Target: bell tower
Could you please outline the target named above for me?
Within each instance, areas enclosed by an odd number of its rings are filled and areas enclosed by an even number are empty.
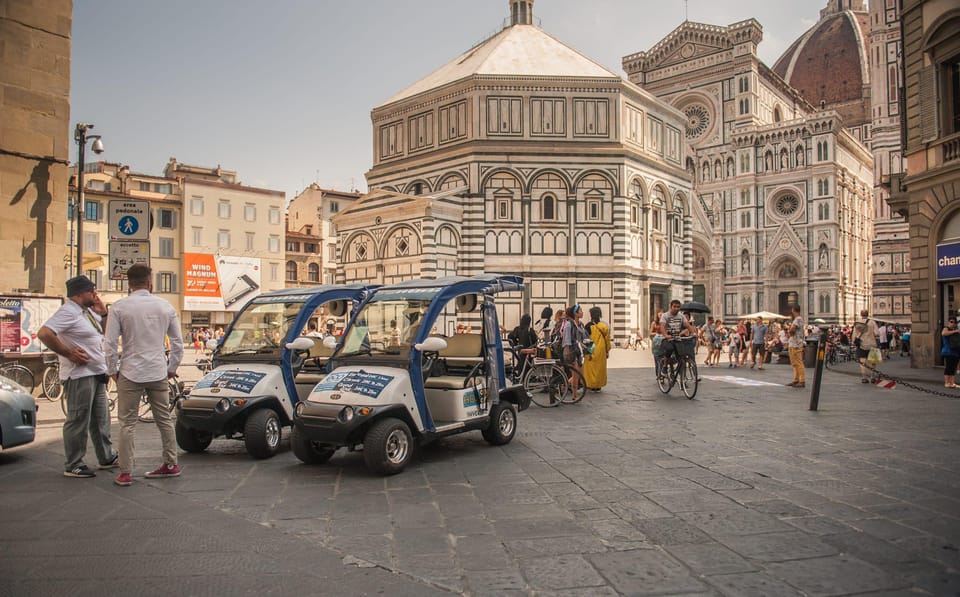
[[[533,25],[533,6],[534,0],[510,0],[511,22],[511,26],[518,25]]]

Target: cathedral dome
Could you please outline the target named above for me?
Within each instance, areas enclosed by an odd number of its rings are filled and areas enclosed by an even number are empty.
[[[868,51],[869,15],[862,0],[830,0],[827,7],[821,11],[819,22],[797,39],[775,63],[772,69],[815,107],[823,106],[839,111],[847,128],[869,121],[869,86]]]

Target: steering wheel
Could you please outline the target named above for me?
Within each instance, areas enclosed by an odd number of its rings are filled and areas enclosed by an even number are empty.
[[[434,351],[428,352],[425,351],[421,353],[421,370],[422,378],[425,382],[430,375],[433,367],[439,357],[439,352]]]
[[[486,378],[486,365],[485,361],[481,361],[474,366],[465,378],[463,386],[465,388],[474,387],[478,385],[477,380]]]

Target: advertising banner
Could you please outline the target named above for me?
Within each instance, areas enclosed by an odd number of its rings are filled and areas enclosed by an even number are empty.
[[[37,337],[37,333],[44,323],[62,304],[60,299],[52,298],[17,297],[0,297],[0,352],[26,354],[34,353],[39,354],[44,348]]]
[[[960,242],[952,243],[937,245],[937,280],[943,280],[960,279]]]
[[[184,302],[183,309],[189,311],[237,311],[250,299],[257,295],[261,285],[261,260],[257,258],[188,253],[184,255]]]

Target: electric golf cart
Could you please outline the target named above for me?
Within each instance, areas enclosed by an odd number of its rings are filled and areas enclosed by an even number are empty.
[[[218,436],[243,440],[249,454],[256,459],[274,456],[280,443],[282,427],[291,425],[294,407],[325,377],[326,363],[332,351],[324,345],[321,337],[300,336],[311,318],[320,316],[345,317],[373,287],[360,284],[280,290],[263,294],[253,299],[237,314],[213,355],[214,369],[202,377],[178,406],[175,430],[178,446],[188,452],[202,452]]]
[[[514,276],[482,275],[401,282],[374,290],[359,307],[330,360],[330,372],[295,409],[291,446],[296,456],[305,463],[317,464],[326,462],[338,448],[362,449],[367,468],[384,475],[399,473],[409,464],[416,444],[423,444],[445,436],[478,430],[490,444],[501,445],[511,442],[517,429],[517,412],[528,408],[530,400],[522,386],[506,387],[499,323],[494,300],[495,293],[523,290],[522,278]],[[458,317],[478,310],[479,333],[451,334]],[[450,330],[451,336],[441,336],[433,330]]]

